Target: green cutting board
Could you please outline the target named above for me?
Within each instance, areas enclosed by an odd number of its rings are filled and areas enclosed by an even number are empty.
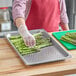
[[[59,42],[63,44],[63,46],[67,48],[68,50],[72,50],[76,49],[76,45],[74,45],[70,43],[60,40],[60,38],[68,32],[76,32],[76,30],[68,30],[70,31],[65,31],[57,32],[53,32],[52,34]]]

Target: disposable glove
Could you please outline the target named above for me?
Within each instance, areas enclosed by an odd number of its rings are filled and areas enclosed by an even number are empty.
[[[18,29],[18,31],[22,37],[26,46],[33,47],[36,45],[36,42],[34,37],[28,30],[26,26],[27,25],[20,25]]]

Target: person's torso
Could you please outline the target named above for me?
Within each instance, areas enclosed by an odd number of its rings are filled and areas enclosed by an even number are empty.
[[[49,32],[58,31],[59,27],[60,17],[60,11],[59,0],[32,0],[32,2],[29,14],[26,21],[26,24],[29,30],[36,29],[42,29],[42,28]]]

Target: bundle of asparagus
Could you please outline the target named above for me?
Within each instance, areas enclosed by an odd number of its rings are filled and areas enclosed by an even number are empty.
[[[71,38],[76,40],[76,31],[75,33],[71,33],[67,32],[65,35]]]
[[[76,33],[71,33],[67,32],[64,36],[61,37],[61,40],[65,41],[74,45],[76,45]]]
[[[20,55],[25,55],[37,52],[39,52],[41,48],[52,45],[51,41],[50,43],[50,38],[43,38],[43,37],[42,33],[36,33],[38,34],[34,34],[34,36],[36,40],[36,46],[35,46],[32,48],[30,48],[24,44],[24,42],[21,36],[20,35],[16,36],[11,36],[10,39],[13,44],[16,48],[17,50],[18,48],[18,51],[22,54]]]

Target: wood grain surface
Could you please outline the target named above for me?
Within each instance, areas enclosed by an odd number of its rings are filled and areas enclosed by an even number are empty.
[[[0,38],[0,76],[61,76],[67,74],[72,74],[76,73],[76,50],[69,51],[72,55],[73,57],[70,59],[68,59],[64,61],[55,62],[51,63],[41,64],[32,66],[28,66],[24,64],[17,54],[16,54],[14,50],[5,38]]]

